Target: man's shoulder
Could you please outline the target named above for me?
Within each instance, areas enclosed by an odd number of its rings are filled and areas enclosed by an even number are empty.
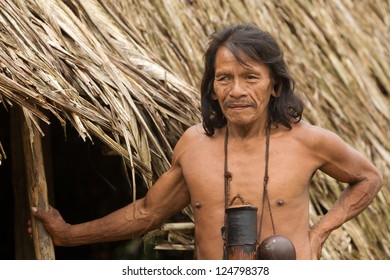
[[[194,125],[186,129],[182,136],[181,135],[180,140],[181,142],[186,141],[190,141],[198,139],[202,137],[207,137],[206,133],[201,123],[198,124]]]
[[[327,133],[330,131],[326,129],[314,124],[309,123],[308,121],[302,120],[300,122],[292,124],[292,129],[294,132],[302,134],[303,133],[309,133],[314,135],[318,135],[323,133]]]
[[[197,143],[200,139],[208,137],[202,125],[203,124],[196,124],[186,129],[185,131],[180,138],[176,145],[176,149],[187,149],[188,147],[193,145]]]
[[[313,148],[317,148],[323,146],[327,143],[333,142],[337,139],[340,140],[340,137],[335,133],[327,129],[317,125],[311,124],[306,121],[300,121],[300,122],[292,125],[292,129],[291,131],[294,136],[305,144]]]
[[[184,133],[183,135],[189,135],[187,134],[194,136],[201,135],[205,135],[206,132],[205,131],[203,127],[202,123],[199,123],[189,127]]]
[[[210,146],[211,140],[214,136],[208,136],[203,128],[202,124],[198,124],[192,126],[187,129],[180,138],[175,147],[174,152],[174,159],[178,159],[178,162],[182,162],[183,158],[189,158],[195,157],[200,154],[201,154],[203,150]]]

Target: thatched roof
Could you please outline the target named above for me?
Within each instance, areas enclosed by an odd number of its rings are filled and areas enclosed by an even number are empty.
[[[143,175],[146,182],[151,183],[152,173],[157,176],[167,169],[174,144],[185,128],[200,121],[198,88],[202,71],[202,57],[209,34],[230,23],[252,22],[274,35],[280,43],[291,73],[295,79],[306,106],[304,119],[334,131],[373,161],[382,172],[385,179],[385,186],[367,211],[335,232],[326,244],[324,259],[386,259],[390,258],[390,159],[390,54],[388,46],[390,39],[390,3],[385,0],[340,1],[270,0],[215,1],[85,0],[2,0],[0,6],[0,101],[6,108],[16,104],[23,106],[26,117],[34,115],[48,124],[52,114],[64,125],[72,125],[87,142],[97,138],[123,157],[131,170]],[[328,210],[344,186],[321,174],[317,174],[313,183],[311,217],[315,220],[324,208]]]

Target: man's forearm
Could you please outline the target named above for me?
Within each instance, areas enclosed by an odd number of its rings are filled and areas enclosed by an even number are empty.
[[[154,216],[144,212],[143,204],[144,200],[139,200],[134,203],[124,207],[110,214],[99,219],[84,223],[72,225],[69,228],[68,233],[64,235],[64,240],[63,238],[61,246],[76,246],[85,244],[89,244],[130,239],[137,237],[157,226],[153,221],[152,216]]]
[[[372,201],[380,189],[383,183],[381,176],[377,175],[369,179],[366,179],[354,184],[350,184],[343,192],[332,208],[327,213],[319,222],[312,226],[312,230],[322,243],[327,239],[331,232],[340,227],[344,223],[360,214]]]

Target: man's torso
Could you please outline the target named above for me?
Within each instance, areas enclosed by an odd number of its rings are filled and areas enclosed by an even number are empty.
[[[309,183],[320,162],[312,148],[309,141],[311,126],[305,123],[293,125],[293,130],[282,128],[272,130],[270,141],[268,175],[269,173],[268,192],[276,233],[286,236],[292,240],[297,250],[297,258],[302,259],[310,258],[310,248],[308,243],[309,213]],[[225,198],[224,191],[224,135],[225,129],[220,129],[212,136],[206,136],[200,125],[189,129],[186,133],[187,141],[179,150],[179,161],[191,198],[191,204],[194,210],[196,228],[195,235],[196,239],[197,255],[198,259],[222,259],[223,241],[221,235],[221,228],[224,223]],[[238,194],[248,203],[258,208],[258,221],[260,217],[262,206],[263,182],[265,163],[265,138],[263,139],[229,140],[227,155],[228,170],[232,175],[229,202]],[[261,240],[272,234],[272,229],[268,207],[265,207],[261,237]]]

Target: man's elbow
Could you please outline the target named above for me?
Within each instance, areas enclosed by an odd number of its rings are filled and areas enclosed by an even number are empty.
[[[373,170],[369,175],[368,173],[367,179],[369,183],[369,193],[371,193],[373,197],[378,193],[384,184],[384,180],[381,174],[378,169]]]
[[[374,181],[374,185],[376,190],[376,193],[380,191],[380,190],[384,184],[384,180],[380,172],[378,171],[374,173],[376,174],[375,175],[373,181]]]
[[[163,219],[161,214],[153,210],[146,207],[145,202],[146,201],[142,200],[142,207],[138,209],[137,214],[139,221],[142,225],[141,227],[142,229],[139,234],[139,235],[143,235],[150,231],[151,231],[158,228],[163,224],[165,220]]]
[[[366,194],[366,198],[372,200],[380,190],[384,184],[384,180],[381,174],[378,169],[374,168],[368,172],[364,173],[361,179],[349,183],[350,188],[351,187],[358,186],[363,186],[365,187],[361,190]]]

